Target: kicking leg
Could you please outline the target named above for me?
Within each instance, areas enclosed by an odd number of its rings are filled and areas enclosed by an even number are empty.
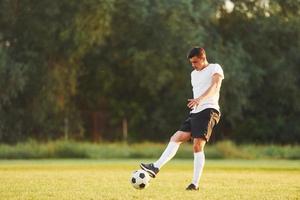
[[[191,133],[189,132],[177,131],[171,138],[169,143],[168,145],[158,160],[152,164],[141,164],[140,167],[150,173],[150,175],[154,178],[159,171],[159,169],[175,156],[176,153],[181,143],[189,140],[191,136]]]
[[[154,164],[154,166],[160,169],[163,165],[165,165],[168,161],[174,157],[181,143],[189,140],[191,136],[191,133],[189,132],[177,131],[171,138],[169,143],[167,147],[161,156]]]

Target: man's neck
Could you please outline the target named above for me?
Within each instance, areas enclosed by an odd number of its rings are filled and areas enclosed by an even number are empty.
[[[197,71],[200,71],[206,68],[209,64],[207,61],[200,70],[199,68]]]

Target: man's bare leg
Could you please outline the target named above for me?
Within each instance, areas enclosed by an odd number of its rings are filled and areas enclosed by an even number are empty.
[[[187,141],[191,138],[191,133],[189,132],[177,131],[170,139],[170,141],[168,145],[158,160],[152,164],[143,164],[143,163],[140,165],[142,169],[146,170],[153,178],[155,177],[161,167],[174,157],[181,143]]]
[[[159,169],[175,156],[176,153],[181,143],[189,140],[191,136],[191,133],[189,132],[177,131],[171,138],[169,143],[167,147],[161,156],[154,164],[155,167],[159,168]]]

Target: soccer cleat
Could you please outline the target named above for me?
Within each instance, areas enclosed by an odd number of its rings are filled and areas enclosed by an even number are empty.
[[[159,169],[153,166],[155,165],[153,163],[149,164],[147,164],[141,163],[140,166],[143,170],[147,171],[152,178],[155,178],[157,173],[159,172]]]
[[[195,190],[195,191],[199,190],[199,187],[197,187],[193,184],[192,183],[185,189],[187,190],[191,190],[189,191]]]

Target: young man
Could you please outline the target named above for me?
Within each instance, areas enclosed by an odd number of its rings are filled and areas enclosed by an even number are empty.
[[[188,117],[182,124],[179,130],[171,137],[168,145],[160,157],[156,162],[149,164],[140,163],[140,167],[149,173],[151,177],[155,178],[161,167],[174,157],[181,143],[193,139],[194,163],[194,168],[193,177],[190,185],[185,190],[199,190],[199,182],[203,169],[205,161],[204,148],[206,142],[208,142],[212,132],[213,127],[219,122],[220,116],[220,110],[218,102],[221,85],[222,81],[224,78],[223,70],[219,64],[210,64],[207,60],[205,51],[203,48],[195,47],[188,53],[187,59],[188,58],[194,70],[191,72],[191,82],[193,89],[193,99],[188,99],[187,106],[192,109]]]

